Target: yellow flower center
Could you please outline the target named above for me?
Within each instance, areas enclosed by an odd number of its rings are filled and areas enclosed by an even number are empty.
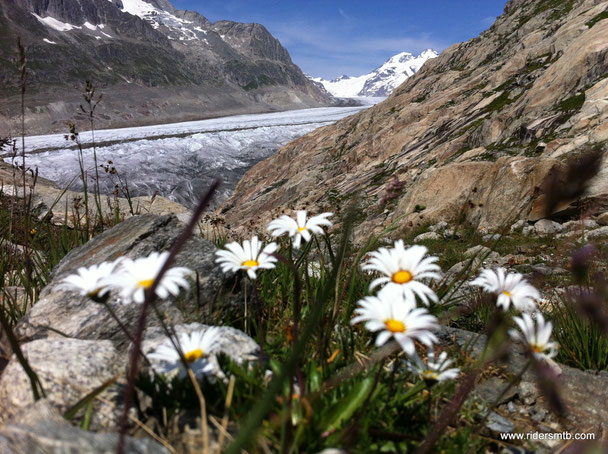
[[[306,230],[306,227],[300,227],[299,229],[298,227],[298,232],[301,232]]]
[[[503,291],[502,294],[506,295],[507,297],[511,298],[512,294],[507,291]]]
[[[145,280],[139,281],[137,283],[137,287],[147,289],[151,287],[154,282],[154,279],[149,279]]]
[[[438,380],[439,374],[434,371],[428,370],[426,371],[425,371],[421,374],[424,381],[425,380]]]
[[[403,284],[407,283],[412,280],[413,276],[412,275],[409,271],[403,270],[401,270],[393,274],[392,279],[393,282],[399,284]]]
[[[100,292],[101,292],[102,288],[103,287],[99,287],[99,288],[92,290],[91,291],[87,293],[87,296],[91,298],[95,298],[98,297]]]
[[[535,353],[542,353],[544,350],[544,346],[535,344],[533,344],[532,343],[531,348]]]
[[[203,355],[203,350],[201,349],[196,349],[189,352],[184,355],[185,359],[190,363],[192,363],[196,361],[202,357]]]
[[[398,320],[393,319],[389,319],[384,322],[388,330],[394,333],[401,332],[401,333],[405,332],[406,328],[405,324],[402,322]]]
[[[248,260],[243,262],[242,262],[241,266],[247,267],[250,268],[257,266],[259,266],[259,262],[255,260]]]

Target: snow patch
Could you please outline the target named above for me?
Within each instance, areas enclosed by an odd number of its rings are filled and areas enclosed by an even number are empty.
[[[34,13],[32,13],[36,18],[40,22],[45,25],[58,31],[64,32],[65,31],[69,31],[73,29],[82,29],[82,27],[77,26],[67,23],[62,22],[54,18],[49,16],[45,17],[42,17]]]
[[[122,6],[122,11],[126,12],[132,15],[144,18],[151,13],[157,12],[157,9],[151,4],[141,0],[122,0],[123,8]]]
[[[57,43],[46,38],[44,38],[43,41],[49,44],[57,44]]]

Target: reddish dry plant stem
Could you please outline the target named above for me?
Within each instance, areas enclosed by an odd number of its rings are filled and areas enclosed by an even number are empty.
[[[164,275],[169,269],[177,255],[191,236],[200,216],[208,205],[220,184],[220,180],[215,180],[208,191],[199,203],[188,224],[177,239],[170,250],[169,255],[163,266],[156,277],[151,287],[146,290],[145,295],[145,300],[142,306],[138,320],[135,336],[133,349],[130,354],[127,385],[125,390],[123,406],[123,410],[119,424],[120,431],[118,444],[116,450],[117,454],[123,454],[127,427],[129,409],[132,401],[135,381],[137,375],[138,355],[141,345],[145,328],[145,324],[149,306],[154,302],[156,296],[155,292],[158,285]]]

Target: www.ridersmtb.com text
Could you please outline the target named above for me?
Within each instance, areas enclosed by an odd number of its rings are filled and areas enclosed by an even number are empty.
[[[552,433],[534,432],[530,432],[526,433],[501,433],[500,435],[502,440],[573,440],[595,440],[595,433],[574,433],[574,434],[567,432]]]

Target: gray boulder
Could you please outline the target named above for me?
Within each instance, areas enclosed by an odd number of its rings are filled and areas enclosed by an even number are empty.
[[[95,341],[65,338],[36,340],[20,346],[30,366],[37,374],[49,402],[62,413],[68,410],[81,399],[100,386],[106,381],[119,374],[124,375],[126,356],[119,353],[110,341]],[[14,354],[0,378],[0,423],[5,421],[21,409],[33,403],[32,389],[27,375]],[[91,428],[101,429],[115,426],[119,416],[113,406],[96,401],[91,422]],[[102,392],[101,397],[115,404],[117,395],[116,384]]]
[[[85,396],[113,377],[119,376],[118,381],[106,389],[100,396],[109,405],[96,401],[91,427],[95,429],[115,429],[122,406],[120,398],[124,383],[130,343],[129,337],[105,307],[73,292],[66,292],[58,288],[63,278],[81,267],[114,260],[124,256],[132,258],[147,256],[152,252],[168,250],[182,231],[183,226],[175,216],[144,215],[130,218],[69,253],[52,272],[48,285],[42,290],[40,299],[23,319],[18,322],[15,332],[31,367],[38,375],[46,392],[49,403],[63,413]],[[176,265],[188,267],[198,273],[199,296],[185,294],[175,299],[156,302],[162,317],[173,325],[183,323],[185,313],[191,321],[194,313],[203,318],[207,307],[225,290],[223,286],[238,287],[231,276],[224,275],[214,262],[216,247],[210,242],[196,236],[191,238],[177,258]],[[32,392],[28,378],[17,359],[9,354],[10,359],[4,370],[0,370],[0,424],[20,409],[32,403]],[[258,346],[252,339],[235,329],[224,328],[223,348],[229,355],[248,359],[255,356]],[[122,302],[117,294],[112,293],[108,301],[121,324],[133,334],[142,305]],[[161,340],[160,324],[154,311],[150,311],[147,321],[147,334]],[[243,300],[237,291],[223,298],[224,305]]]
[[[546,219],[542,219],[534,224],[534,229],[537,235],[550,235],[560,233],[564,230],[563,226],[557,222]]]
[[[596,239],[608,237],[608,226],[604,226],[589,232],[584,235],[585,240],[594,240]]]
[[[489,233],[484,235],[483,234],[482,241],[487,242],[493,241],[492,242],[499,240],[501,238],[501,234],[496,233],[492,234],[493,233]]]
[[[595,220],[589,219],[580,220],[570,221],[563,223],[562,226],[565,231],[579,231],[593,229],[598,227],[599,225]]]
[[[608,212],[605,212],[597,216],[596,220],[599,225],[604,226],[608,226]]]
[[[38,338],[63,336],[92,340],[111,340],[123,346],[128,342],[126,335],[105,307],[75,293],[57,289],[61,280],[82,266],[87,266],[124,257],[136,258],[149,255],[152,251],[164,251],[170,248],[183,229],[183,224],[174,216],[144,215],[130,218],[93,239],[84,245],[71,251],[52,272],[49,283],[41,292],[40,299],[31,310],[17,325],[15,331],[22,343]],[[182,310],[192,311],[201,309],[212,301],[222,289],[227,278],[214,263],[216,247],[210,242],[196,236],[191,238],[177,258],[175,265],[188,267],[198,273],[200,296],[180,296],[178,302]],[[128,329],[133,332],[141,306],[131,303],[124,305],[116,295],[112,294],[108,303]],[[173,300],[158,303],[159,310],[175,323],[183,321],[182,313]],[[158,321],[151,313],[148,319],[148,326],[158,326]]]
[[[441,221],[436,224],[430,227],[429,226],[429,231],[434,232],[442,232],[448,228],[448,223],[444,221]]]
[[[26,407],[18,414],[0,428],[0,451],[4,454],[65,454],[69,453],[90,454],[115,454],[118,440],[118,435],[114,433],[93,433],[70,425],[61,415],[48,400],[44,399]],[[151,439],[137,439],[130,437],[126,437],[125,452],[131,454],[168,454],[168,450]]]
[[[523,235],[527,236],[531,235],[534,231],[534,226],[528,225],[527,225],[523,227],[522,232]]]
[[[510,228],[510,232],[512,233],[521,232],[522,230],[526,225],[526,221],[524,220],[519,220],[513,224]]]
[[[442,236],[435,232],[428,232],[417,235],[413,240],[414,243],[417,243],[428,240],[438,240],[442,239]]]

